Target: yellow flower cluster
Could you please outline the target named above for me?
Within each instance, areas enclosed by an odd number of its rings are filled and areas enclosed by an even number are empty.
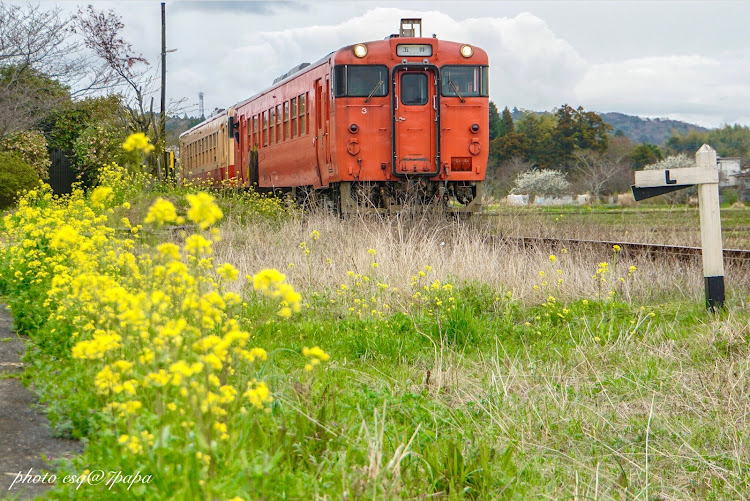
[[[292,312],[300,311],[301,295],[295,291],[293,287],[289,284],[285,283],[286,276],[275,269],[265,269],[252,276],[247,277],[252,283],[255,290],[268,297],[279,299],[281,300],[281,307],[278,311],[278,315],[287,318],[291,316]]]
[[[126,151],[132,151],[136,150],[144,153],[148,153],[154,150],[155,146],[150,143],[150,139],[142,132],[138,132],[130,135],[122,145],[122,148]]]
[[[101,208],[104,206],[104,202],[109,199],[112,195],[112,188],[105,186],[101,186],[92,191],[91,197],[92,205],[96,208]]]
[[[11,293],[36,287],[41,300],[21,303],[30,318],[46,318],[50,339],[62,348],[61,358],[71,357],[71,363],[90,378],[92,391],[111,420],[114,434],[123,454],[154,457],[154,436],[168,436],[172,463],[190,466],[198,460],[203,482],[209,479],[208,465],[230,453],[234,419],[250,409],[265,409],[273,400],[271,388],[258,379],[257,365],[269,359],[264,349],[250,345],[250,331],[237,320],[243,300],[238,294],[224,289],[223,282],[236,280],[240,272],[228,262],[215,268],[210,257],[213,243],[208,232],[187,236],[183,245],[166,242],[150,247],[131,237],[119,238],[101,210],[127,210],[129,205],[113,205],[128,187],[120,173],[111,177],[117,184],[109,185],[106,177],[88,200],[80,189],[68,197],[54,198],[47,187],[26,195],[16,212],[4,217],[5,241],[12,243],[0,249],[0,256],[13,282]],[[277,270],[266,269],[249,278],[255,290],[272,299],[274,311],[285,318],[300,309],[301,297]],[[210,194],[189,195],[188,218],[205,231],[222,216]],[[145,223],[160,224],[179,220],[172,203],[159,198],[148,211]]]
[[[144,221],[146,224],[155,224],[159,225],[174,222],[181,223],[174,206],[171,202],[160,197],[152,205],[149,209]]]
[[[305,365],[305,371],[312,371],[314,367],[321,363],[329,360],[330,356],[317,346],[312,348],[304,347],[302,352],[303,356],[308,357],[310,362]]]
[[[222,218],[223,215],[221,210],[215,202],[212,196],[204,192],[200,192],[196,194],[190,194],[185,197],[189,201],[190,207],[187,213],[188,219],[199,225],[201,229],[205,229],[212,225],[217,221]]]

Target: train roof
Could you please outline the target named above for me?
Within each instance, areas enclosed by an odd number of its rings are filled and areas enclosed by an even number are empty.
[[[235,104],[232,108],[237,108],[244,105],[273,90],[281,86],[293,77],[295,78],[324,64],[334,53],[342,49],[338,49],[337,51],[333,51],[317,61],[311,64],[309,63],[303,63],[293,68],[288,72],[274,80],[274,83],[270,86],[242,101]]]
[[[233,111],[233,106],[228,109],[221,110],[213,115],[184,132],[178,136],[181,138],[186,135],[215,121],[221,118],[225,119],[230,111]]]
[[[419,36],[402,36],[398,34],[392,34],[380,40],[373,40],[347,45],[329,53],[314,63],[302,63],[294,67],[274,80],[272,85],[249,97],[233,105],[234,109],[242,106],[283,85],[288,81],[316,68],[330,59],[330,57],[339,52],[349,50],[356,45],[361,43],[366,45],[377,44],[390,44],[392,39],[402,40],[406,42],[417,43],[417,41],[438,41],[436,36],[429,37]],[[462,43],[446,40],[439,40],[440,43],[455,44],[459,45]]]

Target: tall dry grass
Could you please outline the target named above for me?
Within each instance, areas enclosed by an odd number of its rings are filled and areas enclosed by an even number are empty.
[[[283,271],[297,288],[315,290],[336,289],[345,281],[349,271],[369,276],[404,290],[410,283],[410,277],[427,265],[433,267],[433,277],[457,283],[472,281],[487,284],[500,291],[511,291],[514,297],[523,301],[536,301],[542,293],[553,291],[558,299],[596,298],[603,290],[593,277],[600,262],[609,262],[611,271],[606,290],[615,288],[626,298],[642,303],[668,298],[701,301],[705,292],[700,259],[687,261],[674,258],[625,257],[621,254],[595,247],[578,247],[567,249],[530,249],[503,242],[491,227],[452,220],[440,215],[424,215],[416,217],[354,217],[343,219],[324,213],[315,213],[303,218],[294,219],[276,227],[264,223],[244,224],[230,215],[222,226],[222,241],[216,245],[216,260],[234,263],[242,273],[251,274],[265,267],[275,267]],[[746,267],[727,263],[727,286],[740,301],[748,291],[750,272]],[[372,268],[373,256],[367,252],[374,248],[378,268]],[[630,265],[638,268],[633,277],[627,277]],[[318,241],[310,238],[313,231],[320,232]],[[550,253],[556,256],[556,262],[550,262]],[[544,271],[546,280],[539,275]]]
[[[596,247],[531,249],[505,244],[492,228],[433,216],[340,218],[320,213],[274,226],[261,223],[245,225],[229,216],[222,227],[222,241],[216,245],[216,262],[230,261],[247,275],[270,265],[285,271],[293,285],[305,291],[333,291],[347,280],[347,271],[364,274],[407,290],[411,276],[429,264],[435,276],[452,282],[475,281],[509,292],[526,305],[539,305],[552,293],[561,301],[596,297],[614,288],[638,306],[663,303],[674,315],[606,343],[597,342],[599,322],[606,324],[608,314],[593,315],[572,333],[571,326],[561,326],[556,343],[541,359],[537,350],[506,352],[501,333],[486,333],[497,337],[495,351],[468,354],[435,337],[433,355],[420,354],[392,374],[376,369],[351,371],[358,387],[387,388],[390,395],[427,392],[431,398],[450,409],[477,409],[475,429],[485,429],[489,421],[500,451],[512,446],[520,452],[515,457],[520,469],[527,467],[541,475],[539,496],[550,499],[703,499],[722,490],[721,499],[744,499],[747,495],[748,444],[746,440],[750,403],[746,308],[750,283],[748,267],[728,264],[726,271],[730,308],[727,315],[696,318],[688,303],[702,304],[704,293],[701,260],[630,258]],[[593,276],[601,262],[609,261],[611,270],[603,292]],[[370,433],[375,450],[383,437],[377,423]],[[579,227],[581,237],[600,238]],[[633,277],[627,277],[629,266],[638,267]],[[691,310],[684,319],[675,309]],[[314,230],[320,233],[318,241],[310,238]]]

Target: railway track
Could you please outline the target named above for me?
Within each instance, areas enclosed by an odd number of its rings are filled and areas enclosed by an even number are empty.
[[[552,249],[581,247],[600,248],[604,251],[612,252],[614,245],[620,246],[620,255],[624,257],[636,256],[665,257],[675,257],[683,259],[700,259],[702,255],[702,249],[698,247],[680,246],[644,243],[560,238],[524,237],[502,236],[504,237],[495,237],[506,244],[513,244],[529,248],[539,248]],[[736,262],[745,263],[750,262],[750,250],[744,249],[723,249],[723,255],[725,262]]]

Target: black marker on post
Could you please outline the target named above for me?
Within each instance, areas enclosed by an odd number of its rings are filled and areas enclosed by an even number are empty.
[[[706,305],[707,309],[716,310],[723,307],[725,299],[723,257],[718,184],[719,180],[715,149],[705,144],[696,153],[696,168],[640,171],[635,172],[635,184],[632,188],[634,199],[638,201],[692,186],[698,184],[702,252]]]

